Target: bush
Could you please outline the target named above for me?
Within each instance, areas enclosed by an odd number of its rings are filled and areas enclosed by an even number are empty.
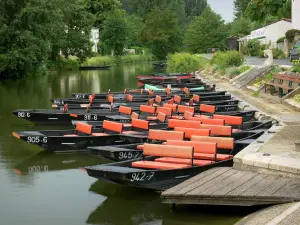
[[[227,52],[216,52],[213,56],[211,63],[214,65],[217,65],[219,68],[219,70],[224,71],[228,68],[231,67],[238,67],[242,65],[244,61],[244,57],[240,52],[234,51],[229,51]]]
[[[97,57],[93,57],[86,60],[82,65],[85,66],[103,66],[112,65],[116,63],[115,60],[115,58],[110,56],[95,56]]]
[[[148,54],[144,54],[146,55],[129,55],[121,56],[120,61],[123,63],[134,63],[143,62],[152,61],[153,58],[152,55]]]
[[[282,43],[284,43],[284,40],[287,38],[284,36],[282,37],[277,40],[277,44]]]
[[[236,76],[241,74],[240,71],[241,70],[237,67],[232,67],[227,69],[226,70],[226,75],[227,75],[229,79],[231,79]]]
[[[296,95],[295,95],[293,99],[298,102],[300,102],[300,94]]]
[[[249,65],[243,65],[239,67],[240,74],[241,74],[247,71],[251,68]]]
[[[276,48],[274,49],[273,50],[273,58],[277,59],[281,59],[286,58],[284,52],[281,50]]]
[[[58,60],[54,61],[50,61],[47,63],[47,67],[48,69],[53,71],[58,70],[78,70],[79,66],[79,62],[77,57],[73,57],[71,56],[68,58],[60,57]]]
[[[247,45],[243,45],[242,47],[241,45],[240,52],[244,55],[248,55],[249,53],[248,54],[248,49]]]
[[[300,35],[300,30],[294,29],[292,29],[286,32],[286,36],[287,40],[291,43],[295,42],[294,41],[295,36]]]
[[[192,72],[197,70],[200,66],[200,61],[198,57],[194,55],[192,55],[188,53],[176,53],[174,54],[169,56],[169,60],[167,62],[168,66],[167,67],[167,71],[168,73],[177,72]]]
[[[258,56],[259,54],[260,49],[261,51],[260,42],[260,41],[256,39],[252,39],[254,40],[249,40],[247,44],[248,52],[250,56]]]

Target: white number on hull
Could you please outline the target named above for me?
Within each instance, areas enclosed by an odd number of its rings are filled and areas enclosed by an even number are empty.
[[[28,112],[18,112],[18,117],[25,118],[27,117],[28,119],[30,117],[30,113]]]
[[[85,121],[89,121],[92,120],[97,121],[98,120],[98,116],[96,115],[85,115],[84,118]]]
[[[141,173],[133,173],[130,180],[132,182],[139,182],[148,181],[152,179],[155,173],[153,172],[145,173],[147,172],[143,172]]]
[[[41,143],[39,142],[43,143],[47,143],[47,137],[33,136],[28,136],[27,138],[27,142],[32,143]]]
[[[48,170],[48,165],[41,166],[37,165],[32,166],[28,167],[28,173],[31,174],[38,172],[47,172]]]
[[[137,158],[141,157],[142,153],[140,152],[121,152],[119,153],[119,157],[120,161],[122,159],[130,159]]]

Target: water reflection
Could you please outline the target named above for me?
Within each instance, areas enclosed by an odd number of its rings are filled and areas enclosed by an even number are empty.
[[[107,197],[89,216],[87,220],[88,224],[132,225],[150,224],[157,225],[194,225],[198,224],[213,225],[230,225],[235,223],[242,216],[249,212],[254,210],[250,208],[247,210],[234,207],[215,207],[209,206],[189,207],[185,206],[176,211],[172,211],[169,205],[161,203],[160,197],[159,193],[140,189],[125,187],[113,184],[106,183],[102,181],[98,181],[90,186],[90,191]]]
[[[60,154],[53,154],[46,152],[40,152],[16,165],[13,171],[19,175],[32,175],[39,172],[43,172],[72,169],[81,168],[86,166],[90,166],[99,164],[108,163],[109,161],[99,157],[95,157],[87,153],[80,153],[72,154],[68,153]]]

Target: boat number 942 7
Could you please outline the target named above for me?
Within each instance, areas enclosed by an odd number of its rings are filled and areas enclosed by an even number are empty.
[[[139,182],[148,181],[152,179],[153,178],[155,173],[153,172],[143,172],[139,173],[132,173],[130,181],[133,182]]]
[[[27,138],[27,142],[32,143],[47,143],[47,137],[32,136],[28,136]]]
[[[18,112],[18,117],[25,118],[27,117],[28,119],[30,117],[30,113],[28,112]]]

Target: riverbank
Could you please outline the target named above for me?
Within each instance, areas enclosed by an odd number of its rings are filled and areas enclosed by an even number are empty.
[[[295,145],[295,141],[300,140],[300,114],[289,107],[282,104],[277,96],[272,96],[269,94],[262,93],[258,96],[253,96],[252,91],[245,88],[238,88],[225,80],[204,74],[200,72],[200,76],[210,82],[215,84],[221,89],[227,91],[246,102],[243,109],[256,109],[260,111],[260,116],[257,116],[258,119],[263,119],[267,117],[271,117],[277,120],[281,126],[274,126],[268,133],[257,140],[256,143],[250,145],[234,157],[234,169],[255,171],[261,173],[273,174],[282,176],[300,178],[300,155]],[[268,221],[273,221],[273,224],[286,224],[290,220],[289,216],[295,218],[298,207],[294,211],[289,207],[283,207],[285,205],[273,206],[272,209],[266,209],[245,218],[238,223],[240,225],[248,225],[252,224],[259,225],[269,224]],[[275,218],[280,214],[280,218]],[[287,209],[290,213],[285,212]],[[279,208],[283,208],[282,212]],[[273,213],[275,209],[277,213]]]

